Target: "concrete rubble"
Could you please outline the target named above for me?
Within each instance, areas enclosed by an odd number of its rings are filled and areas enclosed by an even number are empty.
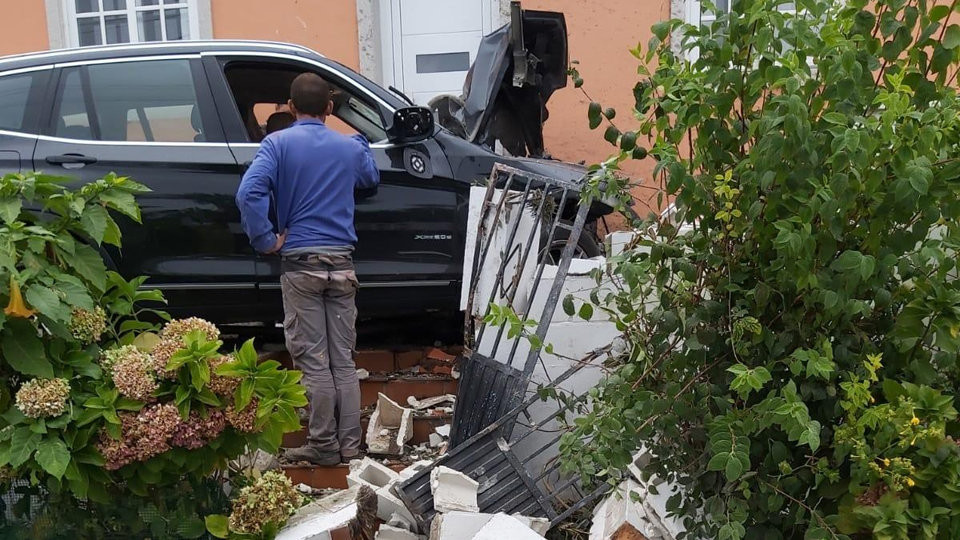
[[[431,472],[430,481],[431,490],[434,501],[434,507],[437,512],[457,511],[479,512],[477,497],[479,483],[465,474],[447,467],[441,466],[436,468]]]
[[[378,540],[418,540],[422,537],[404,528],[396,527],[386,524],[381,524],[376,534],[375,539]]]
[[[413,436],[413,409],[405,408],[401,406],[382,393],[378,397],[378,403],[370,419],[366,435],[366,441],[369,453],[385,455],[399,455],[403,453],[404,446]]]
[[[514,517],[502,513],[498,513],[491,518],[472,538],[472,540],[538,540],[542,537],[522,522]]]
[[[285,527],[278,534],[275,540],[331,540],[345,536],[335,534],[338,530],[342,532],[349,522],[357,516],[358,510],[356,500],[359,488],[353,487],[313,502],[299,509],[288,521]]]
[[[412,396],[408,397],[407,402],[414,410],[422,410],[435,407],[443,403],[449,403],[454,404],[456,401],[456,396],[452,394],[446,394],[442,395],[423,399],[418,399]]]
[[[437,515],[431,525],[429,540],[458,540],[464,538],[472,538],[484,528],[497,514],[493,514],[453,511]],[[545,537],[550,522],[544,518],[534,518],[523,516],[511,516],[540,537]],[[504,538],[500,540],[513,540]]]

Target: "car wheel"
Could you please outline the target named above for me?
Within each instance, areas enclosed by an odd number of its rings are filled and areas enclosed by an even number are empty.
[[[568,221],[560,221],[549,246],[545,245],[541,248],[542,257],[545,257],[548,264],[558,264],[561,258],[562,252],[573,231],[573,223]],[[594,232],[589,228],[585,227],[579,237],[575,247],[573,257],[575,258],[586,259],[602,255],[602,250]]]

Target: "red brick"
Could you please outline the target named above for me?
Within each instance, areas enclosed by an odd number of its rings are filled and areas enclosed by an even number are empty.
[[[345,464],[335,466],[330,467],[308,466],[287,466],[283,467],[283,471],[286,476],[290,478],[291,482],[295,485],[302,483],[315,488],[330,488],[347,489],[346,477],[349,472],[349,467]]]
[[[428,359],[440,362],[453,362],[456,358],[455,356],[437,348],[433,348],[428,350],[425,356]]]
[[[420,364],[424,357],[424,351],[421,349],[412,349],[414,350],[398,351],[396,355],[397,370],[405,370],[411,368]]]
[[[361,350],[356,352],[356,367],[365,369],[372,373],[389,373],[396,370],[396,366],[393,352],[385,350]]]

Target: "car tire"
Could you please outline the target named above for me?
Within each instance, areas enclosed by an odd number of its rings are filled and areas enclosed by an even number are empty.
[[[568,240],[573,232],[573,222],[567,221],[560,221],[549,246],[545,245],[541,247],[542,256],[547,258],[548,263],[553,264],[557,264],[560,259],[560,255]],[[574,253],[574,258],[586,259],[595,257],[603,254],[601,247],[596,235],[591,227],[585,227],[579,236]],[[544,240],[549,233],[545,233]]]

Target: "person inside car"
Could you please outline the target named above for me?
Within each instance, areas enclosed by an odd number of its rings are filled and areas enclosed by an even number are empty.
[[[272,114],[268,118],[265,127],[265,132],[267,135],[286,128],[293,124],[296,120],[291,113],[284,111],[280,111]]]
[[[354,360],[357,280],[351,256],[357,239],[354,223],[354,189],[371,189],[379,184],[379,173],[366,138],[343,136],[324,125],[333,106],[329,84],[316,74],[304,73],[292,80],[289,107],[298,120],[289,127],[265,137],[236,194],[243,229],[258,252],[281,254],[281,277],[286,345],[296,367],[302,371],[310,407],[307,444],[285,452],[286,459],[330,466],[356,458],[360,453],[360,389]],[[269,219],[271,196],[276,202],[278,235]]]

